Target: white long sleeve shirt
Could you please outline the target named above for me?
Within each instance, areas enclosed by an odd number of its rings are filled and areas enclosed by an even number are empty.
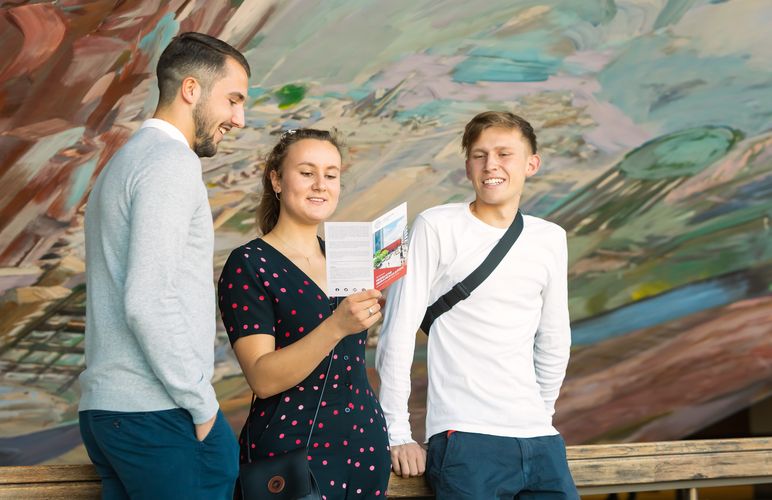
[[[426,437],[448,430],[454,430],[512,437],[531,437],[558,434],[552,423],[555,402],[564,377],[570,350],[570,327],[567,300],[567,247],[565,231],[555,224],[532,216],[524,216],[524,229],[516,243],[493,272],[469,297],[434,321],[428,340],[428,385]],[[410,372],[415,346],[415,335],[427,307],[457,283],[465,278],[480,264],[506,231],[489,225],[474,217],[465,202],[434,207],[420,214],[414,222],[409,243],[407,276],[390,287],[376,358],[376,366],[381,380],[380,401],[387,420],[390,443],[396,445],[412,441],[407,402],[410,392]]]

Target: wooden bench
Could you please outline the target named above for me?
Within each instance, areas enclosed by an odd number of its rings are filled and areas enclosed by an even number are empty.
[[[569,466],[581,494],[599,494],[620,492],[689,489],[691,498],[697,498],[697,488],[772,483],[772,438],[738,439],[572,446],[567,451]],[[10,467],[0,467],[0,499],[61,499],[74,500],[99,498],[100,482],[93,466],[89,465],[53,465]],[[423,477],[404,479],[393,475],[388,490],[389,498],[431,498],[432,494]]]

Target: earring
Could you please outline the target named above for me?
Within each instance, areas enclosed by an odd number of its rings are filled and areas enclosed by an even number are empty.
[[[280,196],[278,192],[274,192],[275,196],[275,197],[279,202],[280,200]]]

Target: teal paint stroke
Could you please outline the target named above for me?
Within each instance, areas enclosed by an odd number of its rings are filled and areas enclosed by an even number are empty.
[[[148,67],[155,68],[162,52],[169,44],[173,38],[179,31],[179,22],[175,20],[174,14],[170,12],[164,15],[158,22],[152,31],[151,31],[140,40],[138,47],[141,51],[151,56]]]
[[[70,210],[76,207],[82,199],[89,185],[90,180],[98,162],[98,156],[81,165],[74,173],[71,182],[70,191],[66,203],[67,210]]]
[[[654,180],[690,176],[700,171],[725,155],[729,150],[741,137],[740,133],[724,127],[701,127],[677,132],[648,142],[627,155],[618,165],[619,170],[625,173],[628,178]]]
[[[539,31],[529,34],[528,39],[520,40],[516,43],[517,50],[487,47],[470,50],[469,57],[455,67],[452,74],[455,81],[462,83],[474,83],[482,81],[501,82],[533,82],[544,81],[557,72],[562,63],[561,59],[555,57],[548,54],[543,43],[545,37],[548,33]]]
[[[616,59],[597,75],[602,88],[597,98],[611,102],[637,123],[655,122],[664,128],[666,132],[700,125],[720,123],[742,130],[750,136],[767,130],[772,119],[772,73],[760,71],[747,64],[741,55],[700,57],[695,49],[683,48],[673,52],[670,39],[661,36],[633,39]]]
[[[694,5],[695,0],[668,0],[668,2],[659,14],[655,22],[654,27],[655,30],[678,23],[686,12]]]
[[[154,29],[141,39],[138,46],[143,52],[156,52],[159,47],[164,48],[168,45],[176,34],[179,28],[179,24],[175,19],[173,13],[167,13],[160,19]]]

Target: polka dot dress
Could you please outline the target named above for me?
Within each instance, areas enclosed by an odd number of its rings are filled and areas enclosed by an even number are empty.
[[[384,498],[390,470],[390,460],[385,420],[380,406],[367,379],[365,363],[365,332],[345,337],[336,347],[308,453],[309,462],[324,499]],[[335,304],[308,276],[277,250],[261,239],[257,239],[231,252],[218,284],[219,304],[223,322],[232,344],[242,336],[265,334],[274,336],[277,350],[290,345],[312,331],[326,318],[332,314]],[[328,354],[307,378],[291,389],[267,399],[256,398],[251,410],[249,435],[252,442],[247,442],[245,428],[240,435],[240,461],[244,464],[250,451],[252,458],[276,455],[305,446],[330,359]]]

